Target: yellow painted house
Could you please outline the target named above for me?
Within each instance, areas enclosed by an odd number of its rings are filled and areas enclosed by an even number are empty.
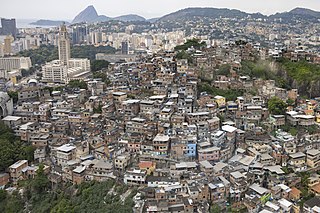
[[[226,101],[225,97],[221,96],[215,96],[214,99],[217,104],[219,108],[225,106],[226,106]]]
[[[316,114],[316,122],[319,123],[320,123],[320,114]]]
[[[313,100],[311,100],[307,102],[307,106],[308,110],[314,110],[317,106],[317,102]]]

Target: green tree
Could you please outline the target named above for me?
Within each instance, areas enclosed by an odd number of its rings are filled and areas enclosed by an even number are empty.
[[[15,213],[22,212],[23,210],[24,201],[23,199],[17,190],[10,195],[6,195],[4,201],[3,199],[1,203],[0,201],[0,206],[1,212],[10,213]]]
[[[210,213],[220,213],[221,211],[221,207],[217,204],[215,204],[211,206]]]
[[[18,99],[18,92],[16,91],[9,91],[7,92],[10,97],[12,98],[14,103],[17,103]]]
[[[71,56],[74,58],[87,58],[91,60],[95,60],[97,52],[98,53],[113,54],[116,52],[115,48],[114,48],[110,46],[100,46],[96,47],[92,45],[87,45],[83,46],[72,46],[71,49]]]
[[[18,53],[18,56],[30,57],[33,65],[37,64],[40,65],[52,60],[58,59],[58,49],[56,46],[50,45],[41,45],[38,49],[25,50]]]
[[[1,189],[0,192],[0,202],[4,201],[7,197],[7,192],[6,191]]]
[[[190,39],[186,41],[183,45],[179,45],[174,48],[176,50],[174,51],[183,50],[187,50],[192,47],[196,49],[199,49],[205,46],[207,44],[204,42],[200,42],[200,40],[195,38],[191,39]]]
[[[275,96],[270,99],[269,98],[268,105],[268,109],[271,114],[278,115],[285,114],[287,106],[287,104],[281,99]]]
[[[108,68],[109,64],[109,62],[104,60],[92,60],[91,63],[91,71],[93,71],[93,72],[101,70],[105,68]]]
[[[289,131],[290,134],[294,136],[296,136],[298,134],[298,130],[296,128],[292,127],[291,127]]]
[[[223,75],[228,76],[230,73],[231,66],[228,64],[224,64],[222,65],[221,65],[216,73],[218,75]]]
[[[227,102],[228,101],[236,100],[237,97],[242,96],[243,96],[244,92],[243,90],[239,90],[231,89],[226,90],[220,89],[213,87],[206,82],[202,82],[198,84],[198,91],[199,93],[203,92],[207,92],[209,94],[214,96],[219,95],[220,95],[226,98]]]
[[[32,182],[32,189],[36,191],[36,192],[40,194],[44,192],[48,187],[49,185],[49,181],[45,173],[44,172],[44,166],[43,164],[39,164],[39,166],[36,172],[36,175],[33,181]]]
[[[6,169],[11,165],[17,161],[20,160],[24,159],[33,160],[33,147],[27,143],[22,143],[6,125],[5,126],[3,122],[0,122],[0,148],[1,146],[0,153],[0,172],[5,170]]]
[[[32,162],[34,159],[34,152],[36,148],[30,145],[26,146],[23,146],[21,149],[20,157],[21,159],[25,159],[29,161],[30,162]]]
[[[33,65],[37,64],[40,65],[46,63],[46,62],[58,59],[58,49],[56,46],[50,45],[41,45],[39,48],[30,50],[25,50],[18,53],[18,56],[30,57]],[[95,57],[97,53],[115,54],[116,49],[110,46],[102,46],[96,47],[92,45],[87,45],[85,46],[71,46],[71,56],[74,58],[87,58],[91,60],[95,60]]]
[[[98,107],[93,109],[93,113],[102,113],[102,105],[101,106],[100,103]]]
[[[68,200],[64,198],[63,199],[62,198],[56,206],[55,204],[55,207],[49,212],[52,213],[63,213],[67,212],[70,213],[74,212],[73,207],[72,209],[72,205],[69,200]]]
[[[295,101],[289,98],[289,100],[288,98],[286,102],[288,106],[294,106],[295,105]]]
[[[92,76],[92,77],[96,79],[100,78],[108,87],[111,83],[111,82],[108,77],[106,73],[100,72],[94,72]]]
[[[192,56],[184,50],[179,51],[176,55],[176,59],[187,59],[189,64],[191,64],[193,61]]]
[[[71,88],[87,89],[88,89],[87,83],[83,81],[77,80],[72,80],[68,83],[68,87]]]

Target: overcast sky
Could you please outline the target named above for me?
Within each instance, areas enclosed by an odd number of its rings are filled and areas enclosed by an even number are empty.
[[[288,11],[296,7],[303,7],[320,11],[320,0],[53,0],[49,1],[45,0],[0,0],[0,17],[8,18],[12,17],[20,19],[22,18],[31,19],[43,19],[66,20],[72,20],[78,13],[89,5],[93,5],[96,9],[99,15],[104,15],[112,17],[127,14],[137,14],[149,18],[159,17],[168,13],[181,9],[189,7],[208,7],[227,8],[238,9],[247,12],[260,12],[264,14],[272,14],[277,12]]]

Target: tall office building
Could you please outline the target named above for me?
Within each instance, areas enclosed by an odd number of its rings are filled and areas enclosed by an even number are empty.
[[[87,27],[85,26],[77,26],[73,28],[72,33],[72,40],[73,44],[79,44],[84,43],[87,39]]]
[[[9,19],[1,18],[1,24],[2,28],[1,33],[4,35],[12,35],[14,38],[15,40],[17,32],[16,24],[16,20],[14,19]]]
[[[4,40],[4,51],[3,51],[5,55],[9,55],[12,54],[12,48],[11,44],[14,39],[12,36],[7,36]]]
[[[71,80],[82,80],[86,78],[90,75],[90,60],[86,58],[71,58],[70,45],[70,40],[68,36],[67,30],[65,25],[63,24],[61,27],[59,34],[58,42],[59,60],[56,60],[49,62],[42,66],[42,81],[44,82],[67,83]]]
[[[4,44],[3,46],[0,42],[0,57],[3,57],[4,55]]]
[[[59,59],[61,64],[66,66],[69,67],[69,61],[71,57],[70,46],[70,41],[69,39],[67,30],[65,25],[64,23],[61,27],[59,34],[58,45],[59,55]]]
[[[123,41],[121,44],[121,53],[124,54],[129,54],[129,45],[127,41]]]

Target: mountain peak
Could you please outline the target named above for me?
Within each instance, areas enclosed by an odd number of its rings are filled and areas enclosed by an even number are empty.
[[[76,16],[72,22],[73,24],[85,22],[91,23],[96,22],[102,22],[112,20],[125,21],[123,22],[132,21],[145,21],[147,20],[143,17],[135,14],[132,14],[124,15],[113,18],[108,17],[104,15],[98,15],[98,14],[93,5],[88,5],[87,8],[82,11]]]
[[[89,5],[87,8],[82,11],[76,16],[72,22],[73,23],[90,22],[91,22],[97,19],[99,16],[96,10],[93,5]]]

